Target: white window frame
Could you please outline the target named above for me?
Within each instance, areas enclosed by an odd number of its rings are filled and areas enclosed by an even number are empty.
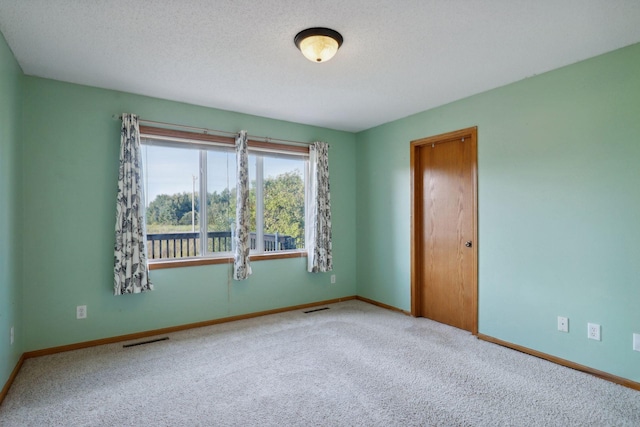
[[[181,263],[188,261],[228,259],[232,258],[233,248],[229,251],[223,252],[208,252],[208,239],[207,204],[203,195],[207,195],[207,151],[235,151],[233,139],[225,137],[141,126],[141,144],[144,145],[199,149],[199,179],[200,204],[198,212],[201,219],[198,225],[200,240],[199,255],[191,257],[149,259],[150,269],[154,265],[159,267],[164,264],[174,267],[176,263]],[[256,238],[256,249],[251,250],[252,261],[263,256],[267,259],[272,259],[281,257],[306,256],[307,253],[305,247],[287,250],[264,251],[264,158],[270,154],[300,157],[304,160],[303,176],[305,196],[305,219],[307,207],[307,194],[309,182],[309,160],[308,147],[304,151],[298,146],[290,146],[268,142],[254,141],[250,140],[248,151],[250,156],[255,156],[256,178],[256,222],[255,226]],[[232,238],[234,232],[232,227]]]

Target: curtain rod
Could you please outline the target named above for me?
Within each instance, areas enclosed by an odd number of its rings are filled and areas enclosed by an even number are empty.
[[[147,120],[139,118],[139,122],[149,124],[187,129],[197,130],[201,133],[207,134],[211,133],[222,134],[233,136],[235,136],[239,133],[198,127],[155,121]],[[261,136],[246,135],[248,138],[262,140],[267,143],[269,142],[293,144],[308,146],[313,144],[313,142],[307,142],[279,139]],[[122,120],[122,115],[118,114],[111,115],[114,120]]]

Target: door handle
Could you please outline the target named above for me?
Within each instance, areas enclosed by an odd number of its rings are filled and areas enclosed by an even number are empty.
[[[471,246],[472,248],[472,241],[467,241],[465,244],[465,246],[470,248]]]

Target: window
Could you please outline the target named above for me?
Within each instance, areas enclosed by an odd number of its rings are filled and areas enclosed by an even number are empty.
[[[227,260],[231,256],[235,224],[236,178],[236,158],[233,139],[220,137],[141,126],[143,166],[145,185],[148,256],[151,265],[156,261],[195,259]],[[249,141],[250,212],[252,227],[250,237],[251,255],[298,255],[304,248],[305,189],[308,166],[308,150],[303,147]]]

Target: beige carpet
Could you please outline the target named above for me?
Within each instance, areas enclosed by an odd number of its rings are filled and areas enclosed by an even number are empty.
[[[332,305],[330,309],[307,314],[297,311],[171,334],[167,341],[128,348],[115,344],[27,360],[0,409],[0,426],[401,426],[640,426],[640,393],[585,374],[476,339],[466,332],[424,319],[415,319],[355,300]]]

